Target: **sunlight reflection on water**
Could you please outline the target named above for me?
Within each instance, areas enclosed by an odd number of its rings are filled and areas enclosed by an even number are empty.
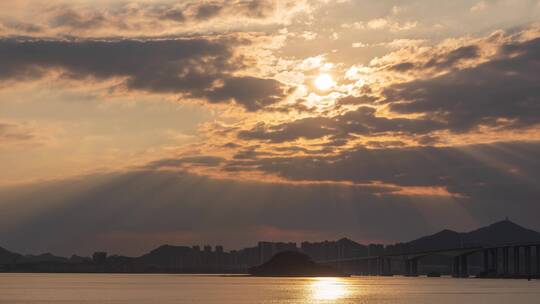
[[[429,304],[482,303],[498,304],[517,303],[521,304],[540,303],[540,280],[508,280],[436,278],[376,277],[326,278],[263,278],[240,276],[198,275],[167,275],[75,274],[10,274],[0,273],[0,303],[19,304],[56,304],[60,303],[103,304],[145,304],[149,303],[170,304],[368,304]]]
[[[349,292],[348,287],[345,281],[341,279],[337,278],[317,278],[311,285],[313,299],[318,300],[337,300],[342,298],[346,296]]]

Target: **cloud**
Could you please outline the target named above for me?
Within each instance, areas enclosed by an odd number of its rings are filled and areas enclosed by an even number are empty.
[[[12,143],[18,143],[31,141],[35,139],[36,137],[32,130],[29,130],[18,124],[5,122],[0,121],[0,143],[6,145]]]
[[[416,119],[400,118],[389,118],[382,116],[377,116],[376,109],[372,107],[362,106],[355,110],[333,117],[312,117],[304,118],[276,125],[270,125],[260,124],[249,130],[239,131],[238,138],[246,140],[261,140],[276,143],[292,141],[299,139],[316,139],[331,136],[335,138],[346,138],[352,135],[372,136],[392,132],[404,134],[425,134],[445,127],[437,121],[420,118]]]
[[[189,32],[228,31],[234,28],[240,29],[252,24],[266,26],[271,26],[277,24],[288,24],[293,16],[305,12],[309,6],[306,1],[250,0],[214,0],[212,1],[157,1],[149,2],[135,1],[125,3],[116,1],[100,5],[98,10],[96,5],[80,2],[53,1],[37,6],[39,13],[31,19],[31,23],[22,21],[28,18],[28,14],[21,16],[10,16],[13,26],[8,27],[4,35],[37,34],[42,37],[63,37],[67,36],[92,37],[121,37],[156,36],[184,34]],[[15,8],[25,8],[24,11],[31,12],[36,8],[36,3],[21,1]]]
[[[104,248],[113,253],[140,254],[162,244],[175,241],[185,245],[205,243],[222,244],[229,248],[251,245],[266,235],[258,233],[260,227],[272,227],[279,231],[302,230],[317,240],[347,236],[359,241],[368,239],[406,240],[444,228],[457,228],[491,222],[508,216],[522,224],[540,229],[536,216],[540,210],[539,164],[536,160],[540,150],[540,143],[509,142],[495,144],[437,148],[389,148],[371,149],[359,148],[330,157],[311,156],[266,158],[263,154],[243,161],[270,175],[277,174],[291,182],[257,182],[214,178],[178,171],[141,170],[84,176],[59,181],[45,182],[0,189],[0,204],[5,212],[0,213],[0,236],[4,247],[23,252],[44,252],[89,254],[98,248]],[[208,163],[209,158],[185,159],[179,162]],[[285,239],[289,234],[276,234],[276,238]],[[379,227],[382,222],[386,226],[383,233]],[[303,234],[293,241],[299,241],[307,235]],[[309,181],[313,183],[295,183],[291,181]],[[114,243],[106,236],[114,236]]]
[[[455,132],[465,132],[483,126],[514,128],[530,127],[536,125],[540,122],[540,109],[538,105],[540,98],[540,37],[529,41],[506,44],[500,47],[498,56],[494,59],[473,67],[452,71],[448,73],[434,78],[415,80],[401,84],[394,85],[384,90],[384,94],[392,112],[407,114],[416,113],[426,115],[445,123],[448,129]],[[444,60],[432,63],[445,66],[452,65],[455,61],[477,55],[474,47],[467,47],[451,52]]]
[[[416,62],[410,61],[404,61],[390,65],[389,69],[398,72],[416,72],[426,70],[433,70],[437,72],[444,71],[459,67],[461,63],[469,61],[481,60],[480,47],[474,44],[470,45],[460,46],[456,48],[427,54],[419,54],[421,55]]]
[[[373,19],[367,22],[366,26],[367,28],[376,30],[387,29],[393,32],[405,31],[410,30],[416,27],[418,23],[415,21],[411,21],[402,23],[392,20],[388,18],[376,18],[378,19]]]
[[[56,134],[61,131],[59,128],[53,125],[44,124],[40,125],[36,125],[35,122],[27,121],[5,120],[0,120],[0,150],[4,150],[8,148],[18,147],[26,149],[33,147],[54,144],[56,141]]]
[[[377,205],[369,202],[380,201],[372,192],[386,192],[390,190],[378,186],[352,187],[337,185],[292,185],[215,179],[182,172],[137,171],[104,175],[93,175],[60,181],[0,189],[0,205],[9,212],[0,213],[0,237],[3,241],[2,246],[21,252],[51,252],[65,254],[89,254],[101,247],[112,253],[141,254],[160,245],[176,240],[175,235],[182,235],[181,242],[185,245],[205,243],[222,244],[230,248],[252,245],[265,236],[257,232],[259,227],[273,227],[284,230],[306,230],[317,236],[326,235],[337,238],[346,232],[350,236],[352,231],[363,231],[357,234],[352,233],[356,238],[377,233],[370,215],[397,217],[392,211],[393,205],[404,214],[416,214],[413,209],[390,200]],[[408,230],[414,233],[426,227],[420,222]],[[110,242],[107,236],[115,236],[115,242]],[[395,238],[402,230],[396,228]]]
[[[191,166],[212,167],[216,167],[220,165],[224,160],[224,159],[220,157],[210,156],[190,156],[192,157],[171,158],[154,161],[144,166],[145,169],[151,169],[174,168],[185,168]]]
[[[424,64],[424,68],[431,68],[436,67],[439,69],[444,69],[449,68],[455,66],[459,62],[463,60],[472,59],[479,57],[479,48],[473,44],[468,46],[463,46],[451,51],[443,56],[439,57],[435,57],[431,58],[428,62]]]
[[[472,12],[477,12],[484,11],[488,6],[488,4],[484,1],[480,1],[471,7],[470,10]]]
[[[540,198],[539,165],[535,158],[540,152],[540,142],[502,142],[490,144],[481,144],[453,147],[398,147],[385,147],[370,149],[359,147],[341,152],[336,155],[320,156],[261,157],[241,164],[251,170],[261,171],[265,174],[276,174],[280,177],[290,181],[329,181],[362,184],[376,183],[398,185],[402,187],[417,187],[444,188],[450,193],[460,196],[473,204],[479,203],[494,204],[526,204],[530,207],[539,208],[536,203]]]
[[[281,100],[286,94],[286,87],[277,80],[243,76],[239,77],[232,75],[244,67],[244,63],[234,52],[235,46],[240,42],[236,39],[177,38],[179,39],[131,40],[127,39],[111,40],[49,40],[27,39],[23,40],[9,39],[0,40],[0,80],[18,80],[42,77],[51,71],[61,71],[66,78],[76,79],[93,78],[99,80],[104,80],[116,78],[125,79],[121,84],[128,90],[139,90],[154,93],[180,94],[185,97],[205,99],[213,103],[224,103],[233,101],[250,111],[254,111]]]
[[[210,102],[222,102],[230,100],[234,100],[238,104],[242,105],[249,111],[255,111],[263,108],[267,106],[281,101],[287,94],[285,86],[281,83],[272,79],[265,79],[253,77],[235,77],[225,79],[223,85],[212,90],[206,96]]]
[[[203,3],[197,7],[196,12],[197,12],[195,16],[198,19],[209,19],[214,17],[217,16],[222,9],[222,6],[210,3]]]

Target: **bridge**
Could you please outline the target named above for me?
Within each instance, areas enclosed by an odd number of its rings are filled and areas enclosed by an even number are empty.
[[[420,259],[430,256],[445,256],[453,259],[451,274],[455,277],[470,277],[469,257],[474,254],[480,254],[482,262],[480,277],[507,277],[540,278],[540,241],[531,243],[510,243],[473,246],[416,252],[394,253],[327,260],[321,260],[316,262],[333,266],[349,274],[375,275],[388,276],[396,274],[402,274],[406,276],[419,276],[418,264]],[[395,271],[396,263],[401,271]],[[533,270],[533,257],[535,258],[534,266]]]

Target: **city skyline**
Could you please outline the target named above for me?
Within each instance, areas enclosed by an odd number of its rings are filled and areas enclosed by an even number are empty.
[[[128,257],[101,251],[94,252],[91,257],[83,257],[76,255],[69,257],[60,257],[49,253],[37,255],[23,255],[0,248],[0,271],[7,272],[89,273],[225,273],[245,274],[264,264],[286,263],[278,270],[290,273],[289,267],[294,267],[287,259],[302,259],[298,263],[306,263],[306,271],[316,263],[329,266],[320,270],[342,275],[391,275],[397,273],[408,276],[432,273],[451,275],[455,277],[488,277],[525,278],[540,275],[540,233],[523,227],[506,219],[465,233],[460,233],[446,229],[432,235],[423,236],[404,243],[388,244],[361,244],[345,238],[333,241],[307,242],[277,242],[259,241],[256,246],[233,250],[226,250],[220,245],[162,245],[137,257]],[[266,271],[276,271],[276,266],[265,266]],[[270,262],[276,259],[283,262]]]

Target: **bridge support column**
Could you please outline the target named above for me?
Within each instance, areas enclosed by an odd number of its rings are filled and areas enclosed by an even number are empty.
[[[510,274],[509,273],[509,247],[503,247],[503,273],[506,275]]]
[[[531,248],[530,246],[526,246],[525,249],[525,271],[528,276],[530,276],[532,273],[532,267],[531,262],[532,258],[531,253]]]
[[[536,271],[537,275],[540,275],[540,245],[537,245],[536,248]]]
[[[490,269],[489,268],[489,250],[485,249],[484,251],[483,249],[483,271],[485,274],[489,273]]]
[[[515,246],[514,249],[514,257],[513,255],[514,261],[514,273],[515,275],[519,275],[520,273],[520,248],[519,246]]]
[[[406,277],[407,276],[409,275],[409,264],[408,260],[404,259],[403,264],[404,269],[402,270],[404,270],[403,273]]]
[[[468,271],[468,259],[467,255],[462,255],[460,258],[461,263],[460,268],[460,277],[467,277],[469,276]]]
[[[498,248],[494,248],[493,250],[492,248],[492,269],[495,274],[499,273],[498,272],[499,261]]]
[[[392,270],[392,260],[389,258],[385,260],[387,260],[387,274],[389,275],[393,275]]]
[[[414,259],[410,262],[412,262],[412,276],[418,276],[418,260],[416,259]]]
[[[460,273],[460,258],[461,257],[458,256],[454,257],[453,266],[453,277],[459,277]]]

